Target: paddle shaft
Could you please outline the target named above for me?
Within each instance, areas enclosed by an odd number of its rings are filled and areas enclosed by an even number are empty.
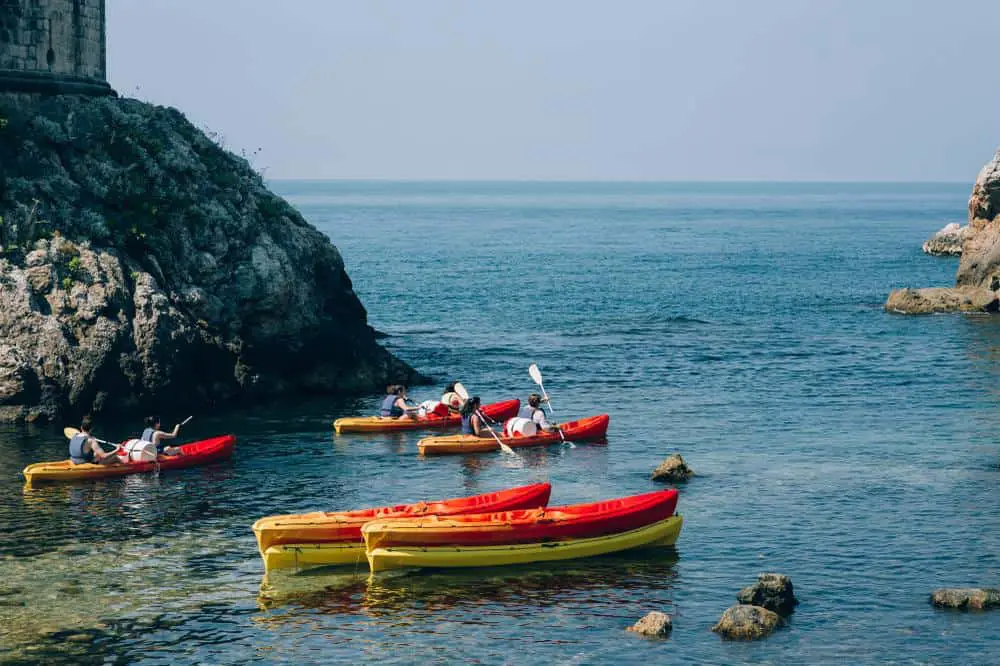
[[[488,423],[486,417],[477,408],[476,413],[484,423],[485,426],[496,441],[503,452],[509,454],[517,456],[517,454],[511,447],[503,442],[495,433]]]

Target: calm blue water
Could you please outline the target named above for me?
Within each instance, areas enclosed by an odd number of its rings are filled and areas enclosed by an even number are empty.
[[[901,317],[880,309],[892,287],[952,285],[958,260],[924,256],[919,244],[935,230],[964,216],[969,185],[386,183],[279,182],[275,187],[337,243],[370,317],[396,353],[440,381],[458,379],[489,401],[532,392],[528,363],[540,364],[558,417],[611,413],[608,444],[526,451],[520,465],[499,454],[424,460],[415,455],[419,434],[333,437],[330,420],[375,409],[377,395],[199,414],[185,432],[193,437],[233,430],[240,440],[234,461],[212,467],[140,478],[22,491],[18,472],[27,462],[63,457],[65,443],[53,427],[0,431],[0,554],[6,575],[0,580],[0,659],[177,663],[324,663],[341,660],[591,663],[672,659],[689,663],[934,663],[979,660],[998,638],[997,615],[939,612],[927,605],[928,592],[941,585],[1000,585],[999,430],[1000,318],[965,316]],[[264,582],[249,524],[261,514],[347,508],[471,494],[547,478],[554,484],[554,505],[651,491],[650,471],[675,450],[700,474],[682,489],[679,509],[687,518],[676,551],[467,573],[410,574],[368,582],[362,572],[335,571]],[[708,629],[761,570],[790,574],[801,602],[789,626],[762,643],[726,643]],[[622,629],[654,608],[675,616],[672,638],[652,643]],[[124,437],[132,424],[104,424],[108,435]],[[436,395],[437,386],[413,390],[417,399]]]

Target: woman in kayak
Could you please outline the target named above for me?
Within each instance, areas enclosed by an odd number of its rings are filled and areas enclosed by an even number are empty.
[[[175,428],[170,432],[166,432],[159,429],[161,425],[159,416],[154,415],[146,418],[146,426],[140,438],[141,440],[153,443],[156,447],[157,453],[169,456],[180,455],[181,451],[179,447],[168,446],[162,441],[164,440],[176,438],[179,432],[180,424],[175,425]]]
[[[487,427],[483,422],[479,412],[481,401],[479,396],[471,396],[463,405],[461,409],[461,433],[483,437],[489,436]]]
[[[517,417],[529,419],[535,422],[539,429],[550,432],[559,429],[556,425],[548,421],[545,411],[541,407],[541,403],[545,401],[538,393],[533,393],[529,396],[527,404],[522,406]]]
[[[81,421],[80,431],[71,438],[69,444],[69,454],[72,464],[82,464],[89,463],[102,465],[115,464],[122,462],[114,453],[106,453],[99,445],[96,439],[91,436],[92,420],[90,416],[84,416]]]
[[[401,385],[392,385],[388,387],[389,394],[383,399],[380,410],[380,415],[384,417],[392,417],[401,419],[408,418],[416,418],[416,408],[407,405],[407,390],[405,386]]]

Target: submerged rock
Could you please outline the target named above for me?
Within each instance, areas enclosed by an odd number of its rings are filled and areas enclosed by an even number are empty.
[[[742,604],[759,606],[775,612],[781,615],[787,615],[793,612],[795,607],[799,603],[794,595],[793,584],[788,576],[775,573],[763,573],[758,576],[758,581],[752,585],[744,588],[737,594],[737,600]]]
[[[712,631],[718,633],[726,638],[740,640],[754,640],[768,636],[785,623],[780,616],[774,612],[762,607],[750,605],[736,605],[727,609],[723,614],[717,624],[712,627]]]
[[[660,637],[668,635],[672,629],[672,621],[669,615],[658,611],[652,611],[639,620],[633,625],[625,629],[628,631],[651,637]]]
[[[652,480],[666,482],[682,482],[687,480],[695,474],[686,464],[681,456],[675,453],[664,459],[652,473]]]
[[[886,311],[908,314],[923,314],[933,312],[997,312],[999,303],[992,293],[1000,290],[1000,150],[990,162],[985,165],[977,177],[968,206],[968,225],[966,229],[954,288],[901,289],[891,292],[885,306]]]
[[[993,608],[1000,606],[1000,589],[986,588],[941,588],[934,591],[929,599],[934,606],[941,607],[963,609],[975,609],[979,610]]]
[[[286,202],[269,191],[248,162],[225,151],[176,110],[127,99],[0,93],[0,421],[76,415],[85,412],[193,407],[240,399],[258,399],[286,394],[371,391],[391,382],[417,383],[424,378],[379,346],[336,247]]]
[[[971,226],[962,226],[957,223],[950,223],[937,232],[923,244],[922,248],[925,253],[942,256],[957,256],[962,254],[964,240],[971,235]]]

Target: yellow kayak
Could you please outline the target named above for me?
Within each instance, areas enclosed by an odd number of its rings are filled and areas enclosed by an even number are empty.
[[[337,434],[352,432],[393,432],[426,429],[457,427],[461,425],[461,416],[455,412],[444,416],[429,415],[417,418],[406,418],[377,416],[345,417],[334,420],[333,426]],[[515,416],[520,408],[520,401],[515,399],[485,405],[481,409],[482,414],[495,421],[504,421]]]
[[[677,515],[641,528],[616,534],[592,538],[538,543],[489,546],[382,547],[368,548],[367,557],[372,572],[411,567],[451,568],[456,567],[483,567],[581,558],[618,552],[636,548],[670,546],[675,544],[682,526],[682,516]],[[376,536],[380,530],[393,527],[391,522],[370,522],[361,529],[367,546],[370,535]]]
[[[273,545],[267,548],[261,553],[264,561],[265,571],[269,572],[280,569],[294,569],[298,570],[323,566],[366,565],[364,543],[359,542],[341,542],[306,544],[293,544]]]

